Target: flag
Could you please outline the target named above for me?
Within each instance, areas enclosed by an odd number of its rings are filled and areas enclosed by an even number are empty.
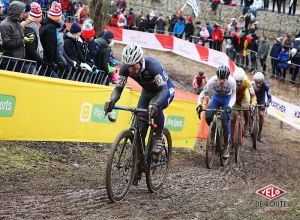
[[[188,0],[185,2],[193,8],[193,11],[196,17],[198,17],[200,12],[199,9],[198,5],[196,1],[197,0]]]

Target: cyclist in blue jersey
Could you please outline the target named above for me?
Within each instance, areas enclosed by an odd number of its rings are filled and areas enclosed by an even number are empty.
[[[269,91],[270,87],[266,81],[264,81],[264,74],[261,72],[256,72],[253,78],[254,81],[252,82],[253,86],[257,99],[257,104],[260,105],[264,105],[259,107],[259,130],[257,140],[261,142],[262,141],[261,136],[263,126],[264,122],[265,108],[266,105],[267,108],[272,101],[272,97],[270,93],[269,95]],[[267,97],[267,101],[266,103],[266,99]]]
[[[225,141],[225,147],[224,151],[223,156],[226,160],[229,156],[229,152],[228,148],[230,137],[230,128],[229,124],[230,116],[232,111],[232,107],[236,101],[236,82],[234,78],[230,74],[230,69],[226,66],[220,66],[216,71],[216,75],[209,79],[204,89],[200,94],[198,100],[198,104],[197,111],[199,117],[202,110],[202,103],[205,97],[209,96],[211,99],[206,109],[217,109],[221,108],[226,110],[223,115],[223,119],[225,124],[225,129],[228,137]],[[214,116],[214,111],[206,111],[205,116],[206,120],[209,125],[212,121]]]
[[[148,109],[150,113],[150,117],[154,119],[157,126],[155,138],[155,144],[153,148],[153,153],[160,154],[163,148],[163,137],[164,119],[163,109],[167,108],[174,98],[174,87],[163,67],[161,63],[155,59],[150,57],[143,58],[143,49],[138,45],[134,43],[130,43],[124,48],[122,54],[122,60],[123,64],[120,69],[119,74],[119,78],[116,86],[111,95],[110,100],[105,103],[104,109],[106,113],[111,112],[114,105],[119,99],[127,81],[128,77],[132,78],[143,88],[141,94],[137,107],[139,108]],[[141,127],[141,132],[145,138],[148,126],[145,122]]]

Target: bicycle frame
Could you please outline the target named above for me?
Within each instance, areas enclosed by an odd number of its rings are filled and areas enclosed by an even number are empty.
[[[144,173],[149,167],[149,166],[147,162],[147,155],[149,150],[152,150],[151,147],[154,130],[157,126],[154,122],[154,119],[150,119],[148,120],[138,115],[141,114],[147,114],[148,117],[150,115],[146,109],[134,108],[123,107],[119,106],[115,106],[114,109],[119,110],[129,111],[132,113],[131,126],[129,130],[133,131],[134,137],[133,141],[134,147],[135,148],[132,148],[137,150],[138,161],[140,161],[142,170]],[[146,144],[146,140],[143,139],[140,129],[139,125],[139,121],[143,121],[149,123],[150,127],[149,140],[148,138],[147,146]]]

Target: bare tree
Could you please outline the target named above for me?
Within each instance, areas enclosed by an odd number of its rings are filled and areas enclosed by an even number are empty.
[[[96,33],[97,33],[104,28],[103,27],[107,24],[109,18],[108,13],[111,2],[110,0],[89,0],[90,14],[91,17],[94,21],[94,25]]]

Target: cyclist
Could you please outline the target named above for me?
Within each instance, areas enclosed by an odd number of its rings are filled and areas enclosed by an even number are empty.
[[[264,121],[265,107],[266,106],[267,108],[272,101],[272,97],[270,93],[269,95],[269,91],[270,87],[266,81],[264,81],[264,74],[261,72],[256,72],[253,78],[254,81],[252,82],[254,90],[256,94],[257,98],[257,104],[263,106],[259,106],[259,130],[257,140],[260,142],[262,142],[261,135],[262,130]],[[267,98],[267,104],[266,101],[266,96]]]
[[[234,106],[234,108],[242,107],[244,108],[248,108],[253,105],[256,105],[256,96],[251,82],[248,78],[243,68],[238,67],[234,73],[233,76],[235,80],[237,85],[236,96],[236,102]],[[249,111],[245,111],[244,114],[245,125],[244,128],[244,134],[247,135],[249,130]],[[231,132],[233,132],[234,124],[235,126],[236,117],[236,113],[234,110],[232,119],[230,123],[231,127]]]
[[[208,96],[212,96],[210,101],[206,109],[219,109],[220,107],[225,110],[226,110],[223,115],[223,118],[225,126],[225,134],[227,134],[225,140],[224,152],[223,156],[226,160],[229,156],[228,145],[230,138],[230,129],[229,122],[232,106],[234,105],[236,98],[236,83],[234,79],[230,74],[230,69],[226,66],[220,66],[216,71],[216,75],[210,78],[207,83],[203,90],[200,94],[198,100],[198,104],[197,111],[199,117],[202,110],[202,106],[201,104],[204,100],[204,98]],[[206,111],[205,116],[206,120],[209,125],[212,121],[214,116],[214,111]]]
[[[127,81],[128,77],[132,78],[143,88],[141,94],[137,107],[149,110],[150,117],[154,119],[157,126],[155,138],[155,144],[153,148],[153,153],[160,154],[163,149],[163,140],[164,116],[163,111],[172,101],[174,97],[174,87],[163,67],[161,63],[154,58],[148,57],[143,58],[143,49],[138,44],[130,43],[123,49],[122,56],[122,60],[123,64],[119,71],[119,78],[117,84],[112,93],[109,101],[106,102],[104,107],[105,113],[111,112],[114,105],[119,99]],[[148,126],[149,124],[143,123],[140,128],[144,138],[145,138]]]

